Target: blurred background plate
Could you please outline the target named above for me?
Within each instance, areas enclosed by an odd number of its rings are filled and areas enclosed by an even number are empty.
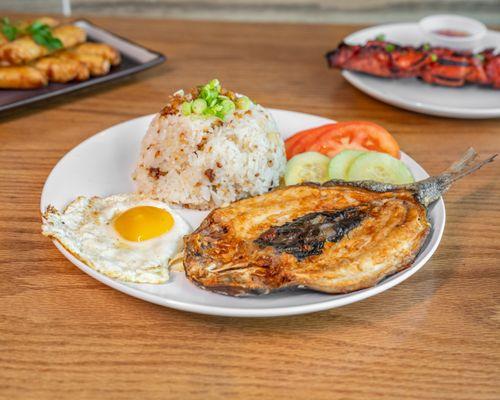
[[[425,114],[456,118],[491,118],[500,117],[500,90],[495,90],[488,87],[470,86],[458,88],[450,88],[430,85],[415,79],[387,79],[374,77],[351,71],[343,71],[342,74],[354,87],[379,100],[398,107]],[[418,46],[426,41],[417,23],[400,23],[394,24],[381,25],[361,30],[346,37],[344,41],[349,44],[361,44],[383,33],[388,41],[404,45]],[[500,43],[500,32],[489,30],[479,49],[491,47],[499,49]]]
[[[39,89],[27,90],[0,90],[0,112],[37,102],[53,97],[62,95],[82,89],[128,76],[160,64],[166,60],[165,56],[157,52],[145,48],[124,38],[118,36],[95,25],[88,21],[83,19],[70,22],[86,30],[89,41],[106,43],[114,47],[121,53],[122,61],[118,66],[113,67],[107,75],[94,77],[82,82],[58,83],[51,83],[47,86]]]

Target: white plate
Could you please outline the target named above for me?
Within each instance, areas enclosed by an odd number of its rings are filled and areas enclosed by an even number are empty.
[[[352,85],[369,95],[377,99],[392,105],[416,112],[433,115],[456,118],[491,118],[500,117],[500,91],[485,87],[481,87],[473,85],[459,88],[450,88],[431,85],[415,79],[387,79],[374,77],[355,72],[344,70],[342,74]],[[358,31],[348,36],[343,40],[348,44],[362,44],[380,34],[385,34],[386,40],[400,44],[417,46],[425,42],[425,38],[417,23],[401,23],[376,26]],[[498,48],[500,44],[500,32],[488,31],[479,49],[490,47]]]
[[[139,284],[124,283],[110,278],[95,271],[76,259],[57,243],[56,245],[66,258],[83,271],[99,281],[117,290],[153,303],[177,309],[200,313],[226,316],[253,317],[275,316],[299,314],[328,309],[356,302],[384,291],[408,278],[423,266],[435,251],[441,238],[445,222],[445,212],[443,200],[439,200],[432,208],[429,215],[433,227],[428,240],[412,267],[388,278],[374,287],[343,295],[331,295],[307,291],[282,292],[259,297],[239,298],[230,297],[205,291],[190,283],[182,273],[172,273],[172,281],[161,285]],[[149,115],[116,125],[93,136],[77,146],[63,157],[54,168],[46,181],[41,198],[41,207],[42,211],[50,204],[60,209],[80,195],[91,196],[107,196],[113,194],[133,191],[134,187],[130,176],[139,154],[140,143],[153,116]],[[331,120],[316,116],[280,110],[271,110],[284,137],[288,137],[300,130],[332,122]],[[179,209],[180,214],[195,228],[205,216],[207,212]],[[417,179],[422,179],[428,176],[426,172],[406,154],[402,154],[402,159],[409,167]]]

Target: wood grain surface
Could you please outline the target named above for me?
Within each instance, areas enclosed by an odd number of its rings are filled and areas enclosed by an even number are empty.
[[[403,111],[370,98],[347,84],[337,71],[328,70],[322,55],[358,26],[341,26],[213,23],[158,20],[95,18],[96,23],[169,56],[166,64],[129,79],[0,116],[0,399],[261,399],[413,399],[462,400],[500,398],[500,228],[500,206],[499,161],[455,185],[446,197],[447,223],[441,246],[423,269],[402,284],[375,297],[338,309],[301,316],[263,319],[218,318],[175,311],[132,298],[99,283],[70,264],[40,232],[39,199],[45,179],[56,162],[72,147],[108,126],[159,110],[171,91],[192,86],[215,77],[266,106],[316,114],[339,120],[364,119],[380,123],[395,135],[403,150],[420,162],[430,173],[440,172],[472,144],[483,156],[500,150],[500,120],[467,121],[432,117]]]

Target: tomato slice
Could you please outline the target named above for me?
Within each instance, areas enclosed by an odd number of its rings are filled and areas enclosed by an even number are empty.
[[[308,146],[311,146],[318,137],[330,129],[329,124],[326,125],[310,129],[299,132],[286,140],[285,145],[288,160],[295,155],[307,151]]]
[[[386,130],[382,127],[372,122],[360,121],[350,121],[331,124],[298,133],[299,138],[295,139],[292,145],[287,148],[287,157],[290,158],[297,154],[307,151],[315,151],[331,157],[346,149],[375,151],[389,154],[394,157],[399,158],[400,154],[399,146],[393,136]]]
[[[294,155],[301,153],[306,152],[308,148],[314,144],[314,142],[326,131],[323,129],[319,130],[313,130],[305,132],[301,135],[299,137],[292,145],[288,147],[286,145],[287,153],[294,154],[289,157],[290,159]]]

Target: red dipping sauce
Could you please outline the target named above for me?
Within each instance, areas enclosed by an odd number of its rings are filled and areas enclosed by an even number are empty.
[[[469,32],[459,30],[447,29],[439,29],[432,31],[435,33],[443,36],[454,37],[466,37],[471,36]]]

